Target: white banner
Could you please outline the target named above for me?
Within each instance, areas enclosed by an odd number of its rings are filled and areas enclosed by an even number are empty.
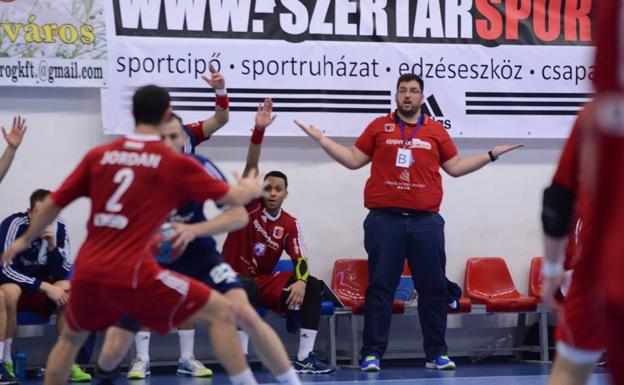
[[[106,44],[103,5],[99,0],[62,0],[48,1],[26,0],[15,1],[1,0],[0,5],[0,86],[49,86],[72,87],[100,87],[105,85],[106,71]]]
[[[272,97],[278,118],[267,134],[280,136],[303,135],[293,123],[293,119],[315,124],[332,136],[358,136],[371,120],[394,109],[394,91],[399,74],[414,72],[425,80],[424,111],[445,125],[453,137],[517,137],[558,138],[567,136],[575,114],[591,96],[591,79],[593,75],[590,14],[593,7],[590,0],[554,2],[520,0],[515,6],[493,5],[481,0],[390,0],[384,1],[327,0],[314,2],[259,0],[205,0],[169,2],[116,0],[106,6],[110,74],[109,85],[102,93],[104,128],[109,134],[131,131],[130,98],[135,87],[151,83],[166,87],[171,91],[174,109],[188,122],[205,119],[214,110],[214,93],[199,77],[207,72],[209,60],[224,74],[231,102],[230,123],[218,132],[222,135],[249,135],[257,105],[265,97]]]

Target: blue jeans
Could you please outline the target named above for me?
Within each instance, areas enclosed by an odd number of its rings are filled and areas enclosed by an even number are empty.
[[[392,316],[392,306],[394,294],[400,280],[405,259],[407,259],[418,295],[418,312],[423,334],[424,350],[428,361],[447,353],[445,338],[447,319],[447,303],[448,296],[445,277],[444,220],[437,212],[422,212],[409,217],[387,212],[382,209],[372,209],[364,221],[365,247],[368,254],[369,282],[365,297],[362,357],[373,354],[381,358],[385,352],[387,347]]]

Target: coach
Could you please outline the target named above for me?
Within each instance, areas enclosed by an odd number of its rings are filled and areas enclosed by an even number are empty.
[[[391,320],[393,295],[400,279],[406,257],[419,296],[418,311],[423,333],[426,367],[433,369],[455,369],[455,363],[448,358],[445,337],[447,318],[447,292],[445,276],[444,220],[438,212],[443,194],[440,167],[449,175],[457,177],[471,173],[496,160],[501,155],[522,145],[498,145],[486,153],[466,158],[460,158],[455,145],[443,125],[421,112],[424,86],[422,78],[412,73],[399,76],[396,91],[397,110],[372,121],[357,140],[354,146],[346,147],[325,136],[322,131],[312,125],[296,124],[318,143],[337,162],[350,169],[358,169],[372,161],[371,173],[364,190],[365,205],[370,211],[364,222],[364,244],[368,254],[369,282],[365,299],[365,319],[362,352],[362,371],[379,371],[381,358],[386,350]]]

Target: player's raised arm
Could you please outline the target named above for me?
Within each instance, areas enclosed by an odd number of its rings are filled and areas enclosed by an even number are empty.
[[[272,115],[272,110],[273,104],[272,99],[266,98],[259,106],[255,118],[255,124],[248,149],[246,165],[243,174],[245,176],[253,169],[258,169],[259,159],[261,151],[261,146],[266,128],[275,120],[276,115]]]
[[[225,87],[225,80],[222,74],[218,72],[216,68],[211,64],[209,64],[210,77],[203,75],[202,79],[215,90],[215,111],[213,115],[203,121],[202,128],[205,138],[209,138],[211,136],[219,129],[225,125],[229,120],[229,100],[227,95],[227,91]]]
[[[8,132],[2,126],[2,133],[8,145],[0,159],[0,183],[11,166],[13,160],[17,149],[21,143],[24,134],[27,128],[25,120],[18,116],[13,119],[12,129]]]

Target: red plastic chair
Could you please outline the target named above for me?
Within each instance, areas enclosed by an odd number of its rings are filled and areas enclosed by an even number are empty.
[[[503,258],[497,257],[491,257],[487,258],[468,258],[465,273],[465,294],[475,303],[486,304],[486,312],[531,312],[537,310],[538,299],[534,297],[526,296],[519,293],[514,284],[510,272]]]
[[[364,310],[364,302],[366,289],[368,285],[368,271],[367,260],[361,259],[341,259],[335,261],[332,279],[332,289],[340,300],[348,307],[352,309],[353,314],[363,314]],[[404,313],[405,305],[403,301],[397,300],[393,300],[393,314],[400,314]]]
[[[543,257],[534,257],[531,261],[530,269],[529,284],[529,296],[537,298],[540,300],[542,295],[542,286],[541,271],[543,263]]]

